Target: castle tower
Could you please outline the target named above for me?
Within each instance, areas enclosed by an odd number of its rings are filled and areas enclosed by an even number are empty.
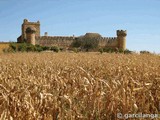
[[[48,32],[46,32],[45,31],[44,36],[48,36]]]
[[[35,36],[38,37],[40,36],[40,22],[39,21],[35,22],[30,22],[26,19],[24,19],[22,26],[22,31],[21,42],[25,42],[27,38],[26,34],[26,30],[28,27],[32,27],[36,28],[36,31]]]
[[[36,29],[33,27],[28,27],[26,30],[26,42],[31,44],[34,45],[35,45],[35,41],[36,33]]]
[[[126,49],[126,41],[127,31],[125,30],[117,30],[117,36],[118,44],[118,48],[124,50]]]

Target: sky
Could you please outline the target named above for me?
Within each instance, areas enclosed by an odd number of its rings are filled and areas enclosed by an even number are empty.
[[[48,32],[48,36],[71,36],[73,35],[78,36],[83,35],[88,32],[95,32],[100,34],[105,37],[116,37],[116,30],[127,30],[127,49],[135,51],[147,50],[153,52],[160,53],[160,0],[0,0],[0,40],[5,42],[10,41],[16,41],[21,34],[21,26],[23,19],[27,19],[32,22],[40,21],[41,25],[41,35],[44,35],[44,32]]]

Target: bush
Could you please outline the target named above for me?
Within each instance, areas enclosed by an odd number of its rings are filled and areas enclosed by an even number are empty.
[[[59,47],[55,46],[53,46],[49,49],[55,52],[59,52]]]
[[[99,52],[102,54],[104,52],[102,47],[101,49],[100,47]]]
[[[26,51],[28,52],[32,51],[30,52],[36,51],[36,47],[34,45],[30,44],[28,46],[27,44]]]
[[[23,52],[31,52],[36,51],[36,46],[35,46],[31,44],[23,43],[19,43],[21,44],[17,44],[18,51]]]
[[[71,47],[73,47],[77,48],[82,47],[82,43],[83,44],[81,39],[77,39],[73,41],[71,45]]]
[[[43,51],[43,47],[39,45],[35,45],[35,51],[39,52]]]
[[[66,49],[63,48],[59,48],[60,51],[64,51]]]
[[[10,43],[9,48],[12,49],[13,52],[16,52],[17,50],[17,44],[15,43]]]
[[[118,49],[118,53],[124,53],[124,50],[122,49]]]
[[[43,51],[48,50],[50,50],[50,47],[46,46],[42,46]]]
[[[24,43],[12,43],[10,44],[8,49],[4,49],[3,52],[18,52],[16,51],[23,52],[34,52],[35,51],[40,52],[44,50],[48,50],[49,48],[49,47],[37,45],[33,46],[35,45]]]
[[[21,44],[17,44],[18,51],[25,52],[27,49],[28,44],[24,43],[19,43]]]
[[[126,50],[115,48],[110,48],[106,47],[104,48],[99,50],[99,52],[102,52],[113,53],[113,52],[118,53],[131,54],[133,52],[127,49]]]
[[[131,54],[133,52],[127,49],[124,51],[124,54]]]
[[[73,51],[76,53],[80,52],[79,51],[77,48],[73,48]]]
[[[145,51],[140,51],[140,54],[152,54],[148,51],[144,50]]]
[[[104,50],[103,51],[108,53],[112,53],[117,51],[113,48],[110,48],[106,47],[102,49]]]

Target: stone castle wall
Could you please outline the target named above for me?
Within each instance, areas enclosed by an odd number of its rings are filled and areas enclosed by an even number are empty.
[[[61,36],[40,36],[42,37],[37,37],[36,40],[36,44],[44,46],[56,46],[65,47],[69,47],[76,38],[79,38],[77,37],[71,37],[65,36],[67,37]],[[98,39],[99,43],[99,47],[105,47],[105,46],[109,47],[116,48],[118,44],[117,37],[103,37]]]
[[[36,42],[31,44],[36,44],[44,46],[57,46],[65,48],[71,47],[70,46],[74,40],[79,39],[97,39],[99,42],[99,47],[108,47],[113,48],[126,49],[126,39],[127,31],[121,30],[117,30],[117,37],[102,37],[100,34],[96,33],[87,33],[83,36],[78,37],[72,36],[47,36],[47,32],[46,31],[45,36],[40,36],[40,23],[39,21],[35,22],[30,22],[26,19],[24,19],[24,21],[22,25],[22,34],[21,36],[17,38],[17,42],[27,42],[29,43],[34,41]],[[31,31],[35,31],[35,32],[28,36],[29,33],[26,32],[27,29],[30,29]],[[31,40],[31,38],[34,36],[35,36],[35,40]],[[34,34],[36,35],[33,35]]]
[[[42,36],[40,37],[36,37],[36,44],[44,46],[54,46],[65,47],[69,47],[75,38],[74,37],[70,37],[66,36],[67,37],[63,36]]]
[[[99,46],[102,47],[108,46],[109,47],[113,47],[113,48],[117,47],[118,44],[117,37],[101,37],[103,38],[99,39]]]

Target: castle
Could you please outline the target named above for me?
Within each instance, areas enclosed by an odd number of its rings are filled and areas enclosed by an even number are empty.
[[[71,36],[48,36],[46,31],[43,37],[42,35],[41,37],[40,32],[40,21],[34,22],[30,22],[26,19],[24,19],[21,30],[22,30],[22,35],[17,38],[17,42],[19,43],[26,42],[35,45],[37,44],[43,46],[56,46],[65,48],[69,48],[74,40],[78,39],[81,37]],[[103,47],[116,48],[124,50],[126,49],[126,39],[127,31],[125,30],[117,30],[117,37],[103,37],[99,34],[97,33],[86,33],[83,37],[91,38],[91,39],[93,38],[98,40],[98,45],[99,47]]]

